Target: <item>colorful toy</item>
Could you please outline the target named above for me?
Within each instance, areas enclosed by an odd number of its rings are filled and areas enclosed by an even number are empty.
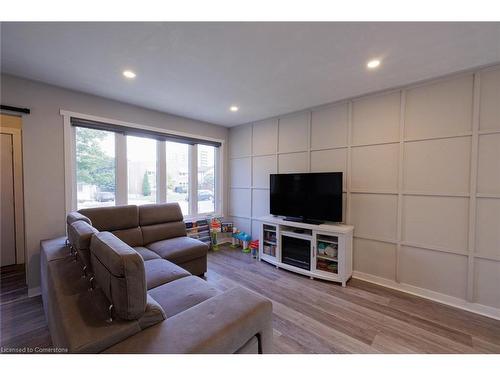
[[[221,232],[221,221],[219,218],[213,217],[215,218],[211,218],[210,223],[210,228],[212,232]]]
[[[231,232],[227,233],[227,228],[232,227],[232,223],[222,223],[220,219],[216,217],[212,217],[210,220],[210,229],[212,249],[215,251],[219,250],[219,245],[224,243],[228,243],[232,242],[232,237]]]
[[[252,241],[251,241],[249,246],[251,249],[253,258],[256,259],[258,255],[259,244],[259,240],[254,240]]]
[[[236,227],[233,227],[232,242],[231,248],[235,248],[241,246],[243,247],[243,251],[244,253],[248,253],[252,250],[249,248],[249,243],[251,239],[250,235],[244,232],[239,231]]]

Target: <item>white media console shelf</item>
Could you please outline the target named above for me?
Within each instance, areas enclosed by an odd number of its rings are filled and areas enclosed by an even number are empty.
[[[353,226],[340,224],[321,224],[317,225],[305,223],[288,221],[282,218],[270,215],[259,218],[260,224],[259,259],[275,265],[277,268],[281,268],[309,276],[311,279],[315,278],[339,282],[345,287],[347,282],[352,275],[353,264],[352,249]]]

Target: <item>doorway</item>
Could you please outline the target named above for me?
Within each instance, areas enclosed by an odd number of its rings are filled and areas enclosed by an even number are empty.
[[[22,173],[22,153],[21,144],[22,121],[21,117],[10,115],[0,114],[0,226],[0,266],[2,267],[22,264],[25,263],[24,234],[24,219],[23,196]]]

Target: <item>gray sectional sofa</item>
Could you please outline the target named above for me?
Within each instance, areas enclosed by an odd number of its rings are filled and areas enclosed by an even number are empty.
[[[272,344],[272,305],[268,300],[246,289],[239,287],[222,292],[211,286],[199,276],[206,272],[208,246],[187,236],[180,208],[176,203],[138,206],[120,206],[80,210],[67,215],[68,237],[41,241],[41,284],[44,307],[54,346],[78,353],[270,353]]]

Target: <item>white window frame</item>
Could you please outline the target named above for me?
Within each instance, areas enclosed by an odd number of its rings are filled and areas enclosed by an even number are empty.
[[[198,188],[197,179],[198,174],[197,167],[197,145],[189,145],[189,204],[190,210],[188,215],[184,215],[185,219],[196,219],[213,215],[220,216],[224,215],[225,188],[223,183],[224,179],[225,140],[165,129],[80,113],[64,110],[59,111],[63,118],[64,140],[65,186],[65,208],[67,213],[77,209],[76,159],[76,134],[75,127],[71,125],[71,118],[76,117],[80,119],[124,126],[157,132],[165,134],[182,136],[215,142],[219,142],[221,146],[215,148],[215,212],[199,214],[197,210],[198,206],[197,197]],[[126,136],[115,132],[115,164],[116,192],[115,205],[127,204],[128,199],[127,188],[128,184],[127,163]],[[167,193],[166,188],[166,153],[165,141],[157,141],[157,202],[162,203],[166,202]]]

